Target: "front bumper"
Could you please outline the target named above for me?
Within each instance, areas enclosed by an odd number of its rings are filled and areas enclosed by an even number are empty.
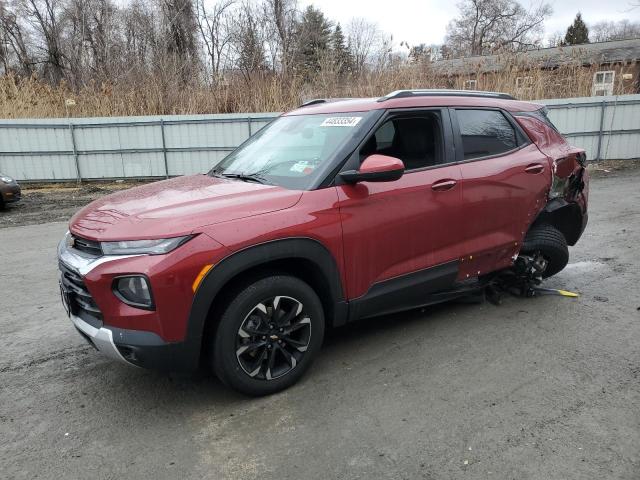
[[[193,370],[193,366],[190,361],[189,350],[186,344],[181,342],[171,343],[164,342],[160,337],[150,332],[128,330],[102,326],[98,329],[76,315],[70,315],[70,319],[82,337],[97,350],[109,358],[140,367],[158,370],[173,371],[184,371]]]
[[[108,357],[131,364],[147,368],[176,371],[187,371],[196,369],[199,365],[201,345],[199,341],[189,340],[180,330],[186,329],[186,318],[190,309],[192,296],[191,285],[205,261],[203,252],[211,252],[207,237],[202,237],[168,255],[139,255],[97,256],[75,249],[63,240],[58,247],[58,258],[61,273],[60,282],[63,304],[71,321],[84,339]],[[115,296],[112,290],[113,279],[124,273],[142,273],[149,277],[154,295],[158,297],[155,311],[142,310],[127,305]]]
[[[19,201],[21,198],[21,187],[17,184],[4,184],[0,186],[0,195],[2,196],[2,200],[6,203],[11,203]]]
[[[117,348],[113,340],[113,332],[107,328],[103,327],[97,328],[84,321],[83,319],[74,315],[70,314],[70,319],[80,334],[93,346],[99,351],[110,358],[128,363]]]

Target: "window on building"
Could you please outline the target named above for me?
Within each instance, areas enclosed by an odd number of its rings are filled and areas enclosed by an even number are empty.
[[[512,125],[500,111],[492,110],[482,110],[458,109],[457,116],[463,146],[464,160],[501,154],[517,148],[517,140],[516,133]]]
[[[477,88],[477,80],[473,79],[469,80],[465,80],[463,86],[464,90],[476,90]]]
[[[592,91],[592,95],[597,96],[602,96],[613,95],[615,75],[615,71],[599,71],[594,74],[593,84]]]

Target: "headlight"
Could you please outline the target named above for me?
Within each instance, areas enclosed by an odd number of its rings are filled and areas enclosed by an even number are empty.
[[[128,305],[139,308],[148,309],[154,309],[154,304],[149,283],[146,277],[141,275],[133,275],[129,276],[119,277],[114,280],[114,293],[119,299]]]
[[[109,242],[101,242],[102,251],[104,255],[120,255],[143,254],[148,254],[155,255],[168,253],[192,238],[192,235],[177,237],[165,239],[141,240]]]
[[[0,181],[1,181],[8,184],[14,182],[14,179],[10,177],[6,176],[0,176]]]

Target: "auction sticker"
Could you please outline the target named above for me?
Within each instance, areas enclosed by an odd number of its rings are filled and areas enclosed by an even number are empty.
[[[363,117],[330,117],[326,118],[320,126],[325,127],[355,127],[360,121]]]

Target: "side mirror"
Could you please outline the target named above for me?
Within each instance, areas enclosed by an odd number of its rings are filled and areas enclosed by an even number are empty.
[[[364,181],[369,182],[385,182],[398,180],[404,173],[405,167],[403,163],[400,159],[394,157],[378,154],[374,154],[367,157],[362,163],[359,170],[351,170],[340,173],[340,177],[347,183],[355,183]]]

